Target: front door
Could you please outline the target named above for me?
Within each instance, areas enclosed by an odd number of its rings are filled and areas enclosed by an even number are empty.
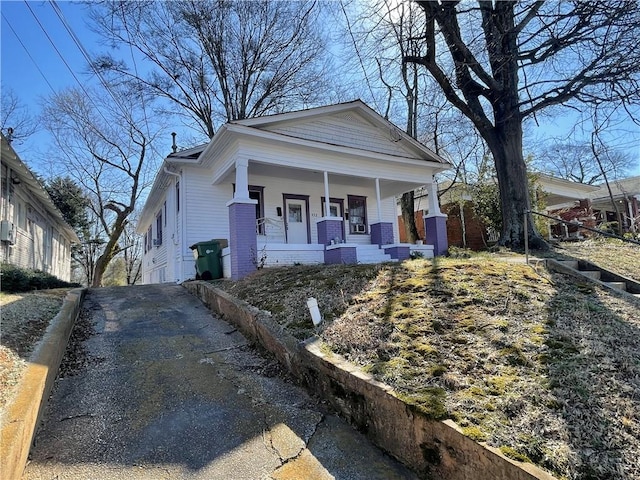
[[[308,199],[301,196],[293,196],[285,197],[285,209],[286,233],[287,243],[292,244],[306,244],[309,242],[308,237]]]

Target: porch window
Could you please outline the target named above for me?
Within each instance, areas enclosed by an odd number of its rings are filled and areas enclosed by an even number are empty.
[[[366,199],[364,196],[348,195],[348,208],[349,234],[367,234]]]

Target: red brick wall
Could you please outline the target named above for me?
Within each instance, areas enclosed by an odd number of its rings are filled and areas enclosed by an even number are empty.
[[[424,217],[424,210],[419,210],[414,213],[414,216],[418,233],[420,239],[425,240],[425,229],[423,215]],[[407,235],[406,237],[404,222],[402,216],[398,216],[399,236],[399,243],[407,243]]]
[[[476,216],[471,202],[465,202],[463,211],[466,231],[466,248],[474,250],[482,250],[486,248],[486,229],[482,223]],[[463,248],[465,244],[463,241],[463,231],[460,213],[460,205],[457,203],[451,203],[441,207],[441,210],[448,215],[447,224],[447,230],[449,245]]]

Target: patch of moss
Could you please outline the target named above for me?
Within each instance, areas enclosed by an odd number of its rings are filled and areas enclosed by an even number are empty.
[[[516,379],[516,377],[508,375],[502,375],[500,376],[494,376],[489,378],[486,382],[489,389],[489,394],[494,395],[500,396],[505,394],[507,390]]]
[[[506,320],[502,319],[495,322],[495,325],[498,330],[504,333],[508,331],[509,326],[509,322]]]
[[[532,364],[526,356],[525,356],[520,347],[514,345],[501,349],[499,352],[500,355],[506,357],[507,364],[514,366],[529,366]]]
[[[415,407],[415,409],[431,419],[438,420],[448,418],[448,413],[445,404],[446,394],[445,390],[439,387],[428,387],[409,394],[397,394],[398,398],[409,405]]]
[[[438,320],[432,320],[431,325],[435,333],[441,334],[445,332],[446,328],[444,324]]]
[[[481,429],[476,426],[470,426],[462,428],[462,433],[466,436],[478,442],[482,442],[487,440],[488,436]]]
[[[446,367],[442,365],[436,365],[430,369],[430,372],[432,376],[437,377],[441,376],[445,373],[447,372],[447,367]]]
[[[526,462],[531,463],[531,460],[525,455],[519,452],[515,449],[511,447],[507,446],[501,446],[499,449],[503,455],[514,460],[522,462]]]
[[[438,353],[436,348],[427,343],[421,342],[423,343],[418,343],[414,342],[411,347],[417,352],[424,356],[433,355],[437,354]]]

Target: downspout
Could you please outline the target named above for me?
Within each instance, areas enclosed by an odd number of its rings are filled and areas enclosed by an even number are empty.
[[[185,227],[184,214],[182,214],[180,218],[180,239],[181,244],[179,251],[179,259],[180,279],[184,282],[183,259],[184,254],[183,250],[183,246],[186,242],[185,233]],[[163,164],[163,172],[167,174],[172,176],[177,177],[177,181],[181,180],[182,175],[171,171]],[[185,187],[181,181],[179,195],[184,198],[183,191]],[[183,213],[185,208],[184,202],[181,202]],[[179,203],[179,198],[175,200]],[[175,253],[173,260],[175,263]],[[174,273],[174,280],[175,278],[175,271]]]
[[[10,181],[11,175],[11,169],[7,163],[6,166],[6,176],[5,181],[6,185],[5,194],[6,192],[6,197],[3,202],[3,211],[4,209],[3,218],[4,220],[9,221],[9,207],[11,194],[10,189],[11,185]],[[11,248],[9,242],[5,242],[3,246],[4,251],[3,254],[3,261],[8,262],[11,251]]]

